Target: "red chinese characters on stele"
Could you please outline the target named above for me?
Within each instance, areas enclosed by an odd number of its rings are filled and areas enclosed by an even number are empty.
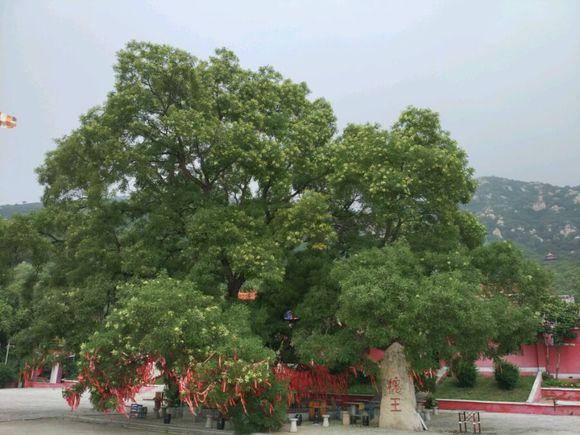
[[[389,400],[391,400],[391,411],[394,412],[401,412],[401,409],[399,408],[400,404],[400,398],[396,397],[393,397]]]
[[[393,395],[394,397],[390,397],[390,404],[392,412],[401,412],[400,405],[400,397],[395,397],[398,395],[401,393],[401,383],[399,377],[395,377],[391,378],[387,378],[386,391],[388,395]]]

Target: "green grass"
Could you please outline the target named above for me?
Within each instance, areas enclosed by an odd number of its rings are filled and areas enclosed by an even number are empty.
[[[547,387],[570,388],[575,388],[580,389],[580,380],[576,379],[547,379],[543,381],[542,387]]]
[[[378,394],[377,390],[370,384],[353,384],[348,387],[348,392],[351,394],[371,394],[373,395]]]
[[[434,395],[438,399],[465,399],[472,400],[495,401],[526,402],[535,379],[535,376],[520,377],[516,388],[512,390],[503,390],[498,387],[494,377],[488,378],[478,376],[475,387],[471,388],[461,388],[457,386],[455,379],[449,377],[442,382],[437,388]]]

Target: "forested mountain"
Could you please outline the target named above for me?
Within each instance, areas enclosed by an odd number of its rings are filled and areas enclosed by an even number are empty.
[[[502,239],[514,241],[530,254],[542,260],[549,251],[561,258],[578,258],[580,254],[580,187],[561,187],[540,183],[518,181],[495,177],[479,178],[479,188],[468,208],[485,224],[492,240]]]
[[[11,204],[7,205],[0,205],[0,216],[5,218],[9,218],[15,214],[26,214],[34,211],[42,207],[42,204],[38,202],[32,203]]]
[[[580,300],[580,186],[572,187],[562,187],[536,182],[526,182],[497,177],[483,177],[479,180],[479,187],[468,207],[487,228],[489,240],[507,240],[513,242],[525,251],[527,255],[540,262],[555,273],[556,291],[565,294],[574,294]],[[0,205],[0,216],[7,218],[15,214],[26,214],[41,207],[40,202],[10,205]],[[551,251],[557,258],[552,261],[546,261],[545,257]]]
[[[525,251],[527,255],[539,261],[554,272],[556,289],[559,293],[580,295],[580,186],[572,187],[561,187],[543,183],[519,181],[496,177],[484,177],[479,179],[479,187],[468,208],[487,226],[489,240],[505,240],[512,241]],[[544,260],[549,253],[555,254],[555,260],[549,261]]]

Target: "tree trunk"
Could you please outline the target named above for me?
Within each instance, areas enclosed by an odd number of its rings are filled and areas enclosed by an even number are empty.
[[[395,342],[388,347],[385,352],[384,357],[380,364],[380,376],[382,392],[380,410],[379,427],[403,430],[422,430],[422,422],[416,410],[416,400],[413,382],[409,378],[407,364],[403,346],[399,343]]]
[[[245,281],[243,277],[237,276],[232,276],[228,281],[228,294],[230,298],[236,299],[241,288],[244,282]]]
[[[227,280],[227,290],[229,298],[237,298],[239,290],[245,281],[244,273],[234,273],[231,268],[229,262],[226,257],[222,257],[221,262],[223,267],[223,271],[225,276]]]
[[[550,356],[549,347],[549,343],[545,343],[545,347],[546,353],[545,351],[546,361],[546,371],[548,374],[549,375],[551,374],[550,369]]]

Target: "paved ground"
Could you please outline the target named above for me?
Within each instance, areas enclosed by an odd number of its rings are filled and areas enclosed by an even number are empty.
[[[164,425],[161,420],[151,415],[146,419],[130,419],[120,414],[105,414],[93,410],[87,396],[83,396],[79,407],[72,413],[62,396],[61,389],[44,388],[34,389],[0,389],[0,434],[64,434],[89,433],[98,434],[139,433],[143,434],[156,433],[218,433],[224,435],[232,433],[227,431],[205,431],[203,423],[194,423],[192,416],[188,413],[182,418],[174,419],[170,425]],[[138,401],[152,407],[153,401],[144,401],[143,399],[153,397],[154,393],[150,391],[137,396]]]
[[[70,409],[63,397],[60,389],[34,389],[30,388],[24,389],[15,389],[0,389],[0,422],[15,420],[36,419],[44,417],[54,418],[55,417],[63,417],[71,414]],[[76,412],[80,415],[97,415],[98,413],[92,410],[89,400],[83,396],[80,406]]]
[[[565,434],[576,435],[580,434],[580,417],[570,416],[552,416],[515,414],[485,413],[481,412],[482,433],[489,434],[557,434],[561,435]],[[380,433],[398,435],[408,434],[410,432],[389,431],[377,428],[345,427],[339,424],[333,425],[328,429],[306,423],[300,427],[299,433],[311,435],[342,435],[367,434],[372,435]],[[457,433],[458,426],[457,421],[457,413],[453,411],[441,411],[439,415],[435,416],[427,423],[430,434],[442,434]],[[290,434],[287,430],[284,434]]]
[[[576,416],[556,416],[500,413],[490,413],[480,412],[482,431],[487,434],[570,434],[580,434],[580,417]],[[434,417],[428,424],[430,430],[449,433],[449,432],[458,430],[457,415],[456,411],[442,411],[439,415]]]
[[[51,435],[82,435],[86,434],[97,435],[124,434],[136,434],[157,433],[159,432],[144,432],[139,429],[129,429],[118,426],[113,427],[111,426],[72,421],[61,419],[40,419],[38,420],[0,422],[0,434],[30,435],[34,434]]]
[[[90,403],[84,397],[78,410],[71,413],[59,389],[0,389],[0,434],[32,434],[53,435],[89,434],[160,433],[201,433],[224,434],[228,432],[214,430],[210,431],[203,430],[203,423],[194,424],[191,415],[172,421],[172,425],[166,425],[152,416],[144,420],[128,420],[124,416],[99,413],[91,409]],[[489,434],[580,434],[580,416],[544,416],[516,414],[481,413],[481,419],[483,432]],[[311,435],[345,435],[387,433],[392,434],[402,434],[405,432],[387,431],[376,428],[346,427],[337,422],[327,429],[305,422],[299,429],[299,433]],[[444,411],[427,423],[431,433],[452,433],[457,431],[457,412]],[[289,433],[287,425],[280,433]],[[151,396],[150,391],[145,397]]]

